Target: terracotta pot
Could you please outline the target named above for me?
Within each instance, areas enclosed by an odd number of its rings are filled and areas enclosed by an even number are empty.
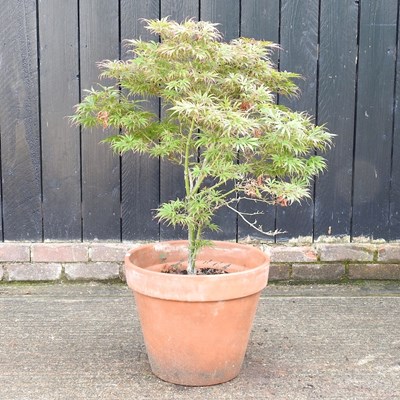
[[[251,246],[225,242],[214,242],[214,246],[205,248],[199,253],[197,266],[210,266],[224,268],[231,273],[215,275],[183,275],[159,273],[165,266],[172,264],[184,265],[188,253],[186,241],[172,241],[140,246],[130,251],[125,258],[126,276],[129,287],[133,290],[141,323],[145,343],[153,373],[163,380],[181,385],[196,386],[213,385],[231,380],[238,375],[243,361],[260,293],[267,283],[269,267],[269,257],[259,249]]]

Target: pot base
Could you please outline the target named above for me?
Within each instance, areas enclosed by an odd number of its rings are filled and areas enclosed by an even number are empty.
[[[213,302],[182,302],[162,300],[145,296],[139,293],[134,293],[144,335],[150,364],[153,373],[163,380],[173,383],[188,386],[207,386],[226,382],[234,378],[239,374],[243,361],[259,297],[259,293],[243,298],[233,300]]]

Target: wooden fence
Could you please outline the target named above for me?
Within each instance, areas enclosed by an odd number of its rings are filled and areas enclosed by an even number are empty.
[[[305,110],[314,115],[317,123],[325,123],[335,135],[335,146],[327,155],[329,171],[315,181],[312,200],[289,208],[268,207],[262,221],[265,229],[280,229],[287,232],[277,238],[336,236],[400,239],[400,116],[398,104],[400,90],[398,46],[399,6],[395,0],[89,0],[2,0],[0,10],[0,86],[1,180],[1,239],[7,241],[78,240],[135,240],[164,239],[183,234],[157,224],[153,218],[154,210],[160,203],[183,192],[178,182],[181,170],[166,163],[140,156],[128,155],[121,158],[113,155],[106,146],[97,144],[105,134],[100,130],[89,132],[70,126],[66,116],[73,114],[73,106],[79,102],[84,92],[99,80],[95,61],[127,57],[122,41],[127,38],[150,38],[139,19],[169,16],[177,21],[188,17],[219,22],[227,40],[241,35],[280,42],[282,49],[275,59],[280,69],[301,73],[305,79],[300,82],[302,97],[288,104],[298,110]],[[224,232],[218,236],[224,240],[255,234],[227,211],[216,217]]]

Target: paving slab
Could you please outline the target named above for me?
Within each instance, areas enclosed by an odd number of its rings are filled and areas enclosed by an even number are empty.
[[[123,284],[60,284],[0,285],[0,400],[79,400],[202,399],[274,399],[278,400],[327,399],[356,400],[380,399],[400,399],[400,283],[369,283],[354,285],[299,285],[293,286],[271,285],[263,292],[242,371],[238,378],[222,385],[194,388],[170,384],[157,379],[150,371],[132,296]]]

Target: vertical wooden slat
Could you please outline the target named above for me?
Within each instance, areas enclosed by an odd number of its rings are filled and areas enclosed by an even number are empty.
[[[2,172],[4,240],[41,240],[42,236],[40,165],[40,147],[38,90],[36,5],[34,0],[28,0],[22,3],[15,0],[5,2],[0,9],[0,34],[1,38],[0,57],[0,100],[1,164]]]
[[[199,0],[188,0],[184,1],[174,0],[161,0],[161,17],[163,18],[168,16],[172,20],[179,22],[183,22],[185,19],[189,19],[191,18],[195,20],[199,20]]]
[[[399,54],[400,50],[400,41],[398,35],[397,52],[396,83],[396,91],[394,115],[395,120],[394,121],[393,144],[392,143],[393,149],[391,171],[391,182],[390,205],[390,227],[389,231],[391,240],[400,240],[400,58]],[[397,30],[400,28],[398,25]],[[399,25],[399,17],[398,19],[398,23]],[[400,14],[400,7],[399,12]]]
[[[79,102],[78,33],[78,15],[77,2],[58,0],[42,0],[39,2],[40,60],[42,149],[43,203],[44,233],[45,239],[69,240],[81,239],[81,199],[80,176],[80,146],[79,129],[71,127],[66,116],[73,114],[73,106]]]
[[[240,36],[240,0],[232,0],[228,2],[216,0],[201,0],[201,7],[200,14],[201,20],[214,22],[220,24],[218,28],[224,35],[224,40],[227,42]],[[247,7],[245,1],[243,7]]]
[[[277,43],[279,40],[279,1],[273,0],[248,0],[241,3],[241,37],[247,37],[254,38],[258,40],[268,40]]]
[[[267,40],[278,43],[279,39],[279,1],[273,0],[251,0],[241,3],[241,36],[253,38],[260,40]],[[247,213],[253,213],[259,210],[263,215],[248,218],[254,220],[256,218],[259,224],[263,226],[264,231],[273,231],[275,227],[275,207],[266,205],[261,203],[257,204],[252,202],[242,202],[239,206],[240,210]],[[258,232],[239,218],[238,225],[238,234],[239,238],[243,238],[249,236],[266,240],[273,240],[273,237],[264,235]],[[278,59],[278,52],[272,55],[273,60],[277,63]]]
[[[319,0],[282,0],[281,19],[281,44],[283,51],[281,50],[280,69],[300,73],[304,79],[297,82],[299,86],[301,95],[298,99],[280,99],[281,103],[293,109],[300,111],[306,111],[312,115],[316,113],[317,67],[319,7]],[[304,236],[309,237],[313,235],[313,205],[311,200],[303,201],[301,205],[295,204],[289,207],[277,207],[277,228],[287,233],[278,236],[276,240],[284,240],[290,237]]]
[[[389,220],[390,161],[391,157],[395,67],[397,8],[397,0],[365,0],[359,3],[361,7],[360,26],[360,37],[358,87],[357,122],[355,145],[353,214],[353,237],[363,236],[388,239]]]
[[[146,155],[125,154],[122,158],[122,240],[155,240],[159,238],[159,227],[157,221],[153,219],[154,211],[159,205],[159,159],[150,158]],[[154,19],[159,19],[159,0],[146,1],[138,0],[121,0],[121,23],[122,57],[125,59],[131,56],[126,52],[130,49],[124,46],[124,39],[132,39],[140,37],[144,40],[158,40],[157,36],[151,36],[145,28],[141,18]],[[148,105],[148,110],[159,113],[159,100],[151,100]]]
[[[224,40],[228,42],[233,39],[239,37],[240,33],[240,0],[233,0],[229,2],[214,0],[201,0],[201,8],[200,12],[201,20],[209,21],[220,24],[219,29],[224,34]],[[235,213],[227,209],[221,209],[216,214],[214,218],[215,223],[220,227],[221,231],[214,233],[208,233],[207,237],[211,239],[228,240],[236,239],[237,235],[237,219]]]
[[[176,198],[181,198],[184,196],[185,192],[183,181],[183,168],[172,164],[167,161],[162,161],[160,164],[160,204]],[[188,0],[184,2],[177,0],[161,0],[161,17],[169,16],[173,20],[180,22],[188,18],[193,18],[198,21],[199,11],[198,0]],[[160,229],[160,235],[161,239],[169,239],[186,238],[187,233],[178,228],[175,229],[164,224],[161,224]]]
[[[318,108],[318,124],[326,124],[328,129],[336,135],[333,148],[323,155],[327,160],[328,168],[326,172],[317,178],[315,192],[315,209],[314,234],[315,238],[327,235],[350,235],[352,180],[353,148],[355,105],[358,10],[357,2],[333,2],[329,0],[321,0],[321,17],[319,75]]]
[[[82,198],[83,240],[106,239],[119,239],[120,233],[120,170],[119,157],[111,152],[109,146],[98,143],[105,137],[116,132],[105,131],[101,129],[93,129],[89,130],[82,130]],[[81,96],[85,97],[84,89],[89,89],[97,86],[99,71],[96,63],[105,59],[119,59],[119,9],[118,0],[80,0],[80,58]],[[106,86],[113,83],[104,81],[100,83]]]

